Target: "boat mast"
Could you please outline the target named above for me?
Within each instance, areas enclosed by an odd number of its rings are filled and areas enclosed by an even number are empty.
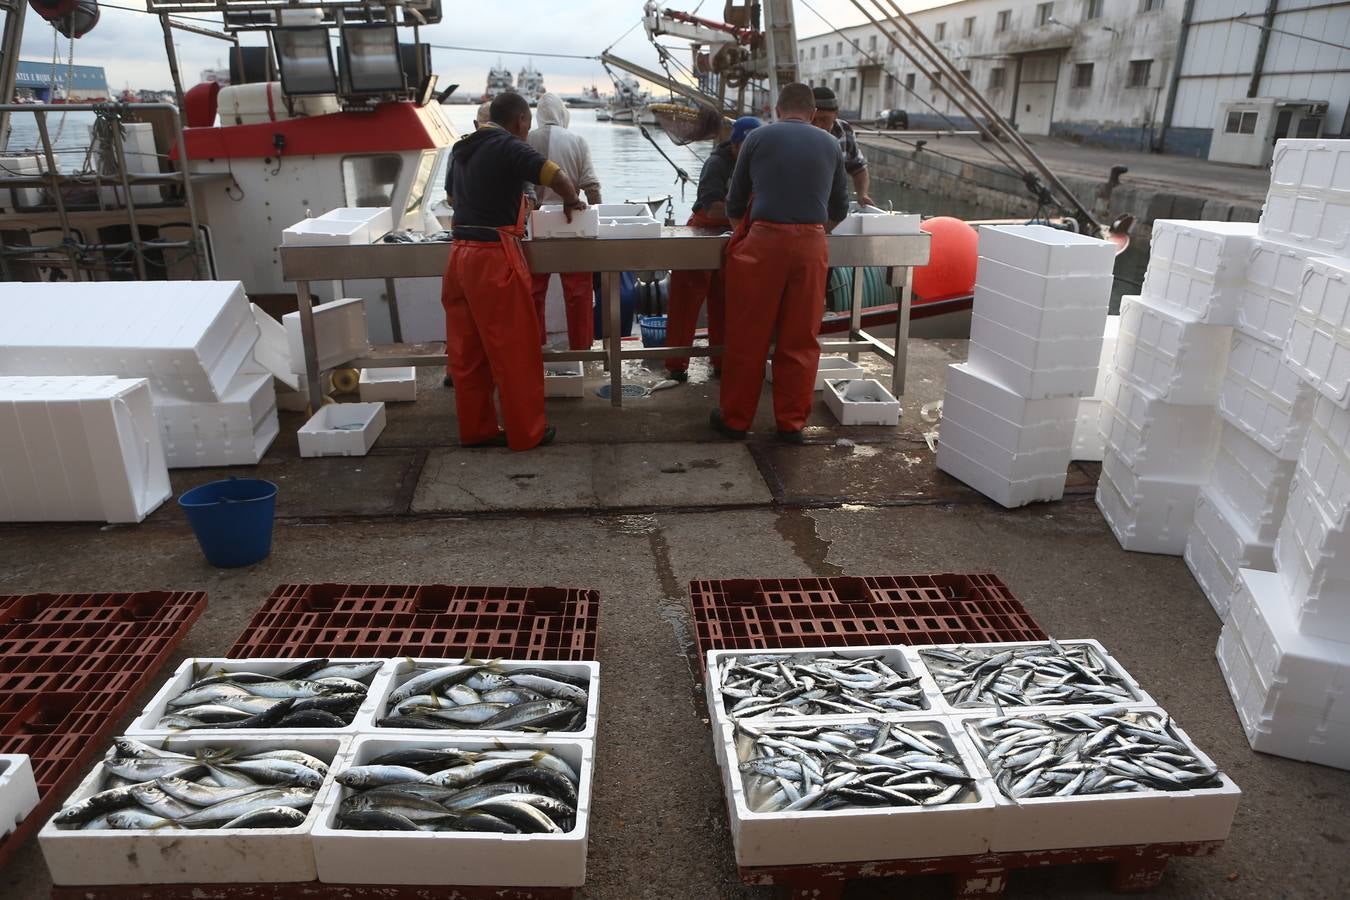
[[[0,0],[0,11],[4,16],[3,30],[0,34],[0,105],[9,103],[15,98],[18,58],[28,0]],[[7,148],[10,132],[10,113],[0,110],[0,152]]]

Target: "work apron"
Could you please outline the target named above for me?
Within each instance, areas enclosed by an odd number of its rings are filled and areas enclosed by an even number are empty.
[[[670,273],[668,297],[667,347],[692,346],[700,310],[706,297],[708,305],[707,325],[710,346],[721,346],[724,339],[724,280],[722,270],[677,270]],[[695,211],[687,222],[687,226],[715,229],[726,229],[730,224],[728,220],[712,218],[701,211]],[[665,367],[672,372],[682,372],[688,369],[688,358],[668,358]],[[710,358],[714,371],[720,371],[722,358],[718,355]]]

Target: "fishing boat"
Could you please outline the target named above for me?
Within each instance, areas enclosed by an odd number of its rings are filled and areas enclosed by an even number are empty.
[[[562,95],[563,102],[570,108],[589,109],[599,109],[605,106],[608,101],[601,95],[597,86],[593,85],[578,93],[566,94]]]
[[[516,83],[516,91],[526,98],[531,106],[535,106],[543,95],[547,92],[542,74],[531,65],[529,64],[520,70]]]
[[[645,109],[650,100],[650,94],[642,88],[637,78],[629,77],[616,77],[615,82],[615,91],[609,102],[610,121],[621,124],[648,124],[644,119],[651,118],[650,124],[655,124],[655,118]]]
[[[482,96],[482,102],[489,102],[504,92],[515,90],[513,75],[510,69],[506,68],[500,62],[490,70],[487,77],[485,90]]]

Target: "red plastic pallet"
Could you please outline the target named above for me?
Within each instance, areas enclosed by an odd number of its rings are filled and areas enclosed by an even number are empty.
[[[254,617],[227,655],[234,658],[299,656],[360,657],[424,656],[428,657],[477,656],[481,658],[591,660],[595,658],[599,595],[592,590],[545,587],[483,587],[479,586],[315,584],[279,586]]]
[[[958,643],[1045,640],[1046,634],[1004,584],[993,574],[941,574],[931,575],[758,580],[695,581],[690,584],[692,618],[702,664],[709,649],[783,649],[824,646]]]
[[[40,795],[39,804],[9,836],[0,841],[0,867],[33,832],[39,829],[142,691],[204,610],[208,598],[201,592],[141,592],[84,594],[35,594],[0,596],[0,754],[29,754]]]
[[[546,887],[516,888],[469,886],[401,886],[339,885],[314,882],[296,883],[201,884],[165,884],[133,886],[52,887],[51,900],[574,900],[576,888],[550,888]]]

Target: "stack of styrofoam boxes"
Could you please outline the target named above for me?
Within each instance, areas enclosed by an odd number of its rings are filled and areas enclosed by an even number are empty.
[[[1107,242],[1040,225],[984,227],[980,229],[978,265],[968,364],[949,367],[936,465],[1007,508],[1062,497],[1073,446],[1080,398],[1094,394],[1113,279],[1114,248]]]
[[[1219,422],[1215,411],[1237,315],[1247,254],[1256,231],[1253,224],[1160,220],[1154,223],[1152,252],[1141,296],[1122,298],[1121,331],[1101,419],[1107,445],[1096,501],[1120,543],[1126,550],[1182,555],[1193,527],[1197,500],[1209,477],[1218,442]]]
[[[27,754],[0,755],[0,838],[7,836],[21,823],[39,802],[39,797],[30,758]]]
[[[1120,315],[1109,315],[1106,321],[1098,367],[1097,382],[1092,396],[1079,399],[1077,417],[1074,435],[1072,459],[1076,460],[1101,462],[1105,451],[1105,438],[1101,428],[1101,412],[1106,390],[1106,380],[1111,370],[1118,340],[1120,324]]]

